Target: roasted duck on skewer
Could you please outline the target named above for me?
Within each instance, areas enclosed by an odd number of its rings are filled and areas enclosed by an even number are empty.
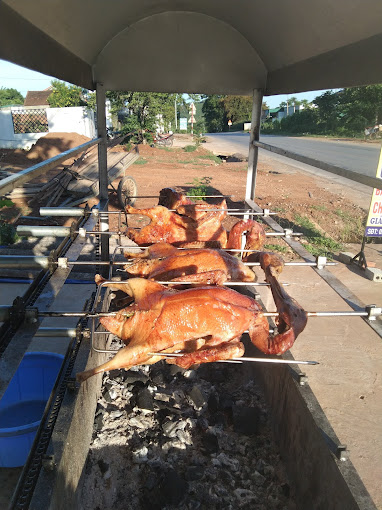
[[[262,226],[254,220],[242,220],[235,224],[228,235],[222,223],[227,214],[227,207],[224,199],[219,205],[212,205],[201,202],[196,205],[183,195],[166,188],[171,191],[165,195],[166,199],[160,199],[160,203],[171,205],[171,209],[176,209],[176,213],[161,205],[146,209],[137,209],[127,205],[126,212],[130,214],[138,214],[146,216],[151,219],[150,224],[139,230],[132,228],[127,228],[126,235],[139,245],[147,245],[163,241],[181,247],[187,247],[196,246],[201,248],[206,247],[217,248],[240,249],[241,237],[243,233],[247,232],[246,249],[256,250],[261,249],[265,241],[265,232]]]
[[[229,254],[223,250],[215,249],[202,249],[180,250],[168,243],[161,242],[147,248],[142,254],[131,253],[125,252],[125,258],[139,259],[131,264],[124,266],[129,275],[145,277],[156,280],[177,281],[203,281],[208,284],[214,275],[214,284],[220,284],[229,280],[249,282],[256,281],[256,276],[254,272],[236,257]]]
[[[149,217],[153,221],[139,230],[129,227],[124,234],[139,245],[147,245],[163,241],[179,247],[211,247],[233,249],[240,249],[241,235],[247,231],[246,250],[260,250],[265,242],[265,232],[262,226],[254,220],[241,220],[236,223],[228,234],[222,225],[224,211],[203,213],[203,218],[196,220],[188,216],[183,216],[162,206],[157,206],[146,209],[137,209],[127,205],[126,212],[130,214],[137,214]]]
[[[248,329],[252,343],[265,354],[281,354],[292,346],[299,333],[304,329],[307,319],[304,311],[281,287],[276,277],[269,273],[269,281],[279,314],[278,324],[279,334],[270,337],[268,322],[262,313],[260,306],[254,299],[227,288],[215,286],[194,288],[178,291],[164,287],[156,282],[139,278],[133,278],[125,282],[113,282],[109,285],[114,289],[122,290],[134,299],[134,303],[128,307],[123,309],[114,317],[104,317],[99,320],[107,330],[121,338],[127,345],[111,360],[100,366],[77,375],[78,381],[83,381],[95,374],[109,370],[123,368],[130,368],[134,365],[155,363],[163,358],[150,354],[154,352],[169,353],[179,350],[184,356],[166,361],[187,368],[196,363],[205,363],[244,355],[244,347],[240,340],[242,333]],[[267,261],[264,257],[264,268]]]

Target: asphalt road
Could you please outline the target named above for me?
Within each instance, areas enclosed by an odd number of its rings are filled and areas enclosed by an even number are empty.
[[[307,138],[291,137],[268,135],[261,135],[260,140],[261,142],[276,146],[306,156],[372,177],[375,177],[381,148],[380,143],[376,144],[357,142],[352,142]],[[237,151],[246,155],[248,154],[249,139],[249,134],[245,133],[217,133],[207,135],[222,144],[228,144],[237,147]],[[269,152],[264,150],[260,148],[260,151]]]

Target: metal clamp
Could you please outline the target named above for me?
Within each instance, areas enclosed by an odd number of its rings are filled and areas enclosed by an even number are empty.
[[[377,307],[375,304],[371,304],[366,306],[365,309],[368,314],[367,319],[371,321],[376,320],[378,316],[382,315],[382,309],[381,307]]]
[[[59,257],[57,260],[57,262],[58,268],[65,269],[69,268],[68,267],[68,259],[64,257]]]
[[[347,445],[343,444],[339,444],[336,449],[335,454],[337,458],[341,461],[345,461],[349,459],[349,452],[347,449]]]
[[[80,385],[77,381],[75,377],[70,377],[67,381],[67,386],[68,390],[72,391],[76,391],[79,389]]]
[[[55,459],[54,455],[50,454],[44,454],[41,461],[42,462],[42,466],[45,471],[53,471],[56,466]]]
[[[285,237],[291,237],[293,234],[293,230],[289,228],[285,228],[284,231]]]
[[[326,266],[327,262],[327,257],[323,256],[317,256],[316,259],[316,264],[318,269],[322,269]]]
[[[263,215],[264,217],[268,217],[270,214],[270,210],[268,209],[263,209]]]
[[[82,227],[78,229],[78,233],[79,237],[84,238],[86,237],[86,234],[87,232],[85,228]]]
[[[48,258],[48,268],[51,273],[53,273],[57,267],[57,261],[58,257],[57,256],[57,252],[54,250],[52,250],[49,255]]]

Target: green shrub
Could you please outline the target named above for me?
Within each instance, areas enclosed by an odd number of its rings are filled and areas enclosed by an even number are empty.
[[[197,146],[195,145],[188,145],[183,148],[183,150],[186,152],[194,152],[197,148]]]

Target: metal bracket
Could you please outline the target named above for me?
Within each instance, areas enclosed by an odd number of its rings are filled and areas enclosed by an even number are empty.
[[[79,237],[84,238],[86,237],[86,229],[81,227],[81,228],[78,229],[78,233]]]
[[[68,259],[64,257],[59,257],[57,260],[57,262],[58,268],[67,269],[68,267]]]
[[[376,320],[378,316],[382,315],[382,309],[381,307],[377,307],[375,304],[371,304],[366,306],[365,309],[368,314],[367,320],[373,321]]]
[[[77,236],[77,222],[73,221],[70,227],[70,237],[73,242]]]
[[[29,307],[25,309],[25,321],[29,323],[36,323],[38,320],[38,315],[39,311],[37,307]]]
[[[327,262],[327,257],[323,256],[317,256],[316,259],[316,264],[318,269],[322,269],[326,266]]]
[[[25,302],[23,298],[19,296],[17,296],[14,300],[12,305],[9,310],[9,318],[10,324],[14,327],[18,327],[23,321],[24,323],[26,304],[25,306]]]
[[[52,471],[54,470],[56,466],[55,459],[54,455],[50,454],[44,454],[41,461],[42,462],[42,466],[45,471]]]
[[[289,228],[285,228],[287,229],[284,229],[285,237],[291,237],[293,234],[293,230]]]
[[[76,391],[80,388],[80,384],[77,382],[75,377],[70,377],[67,381],[67,386],[68,390],[72,391]]]
[[[268,217],[270,214],[270,210],[268,209],[263,209],[263,215],[264,217]]]
[[[49,255],[48,258],[48,268],[50,272],[51,273],[52,273],[56,270],[57,266],[57,261],[58,257],[57,256],[57,252],[54,250],[52,250]]]
[[[336,449],[335,454],[337,458],[341,461],[345,461],[349,459],[349,452],[347,449],[347,445],[343,444],[339,444]]]

